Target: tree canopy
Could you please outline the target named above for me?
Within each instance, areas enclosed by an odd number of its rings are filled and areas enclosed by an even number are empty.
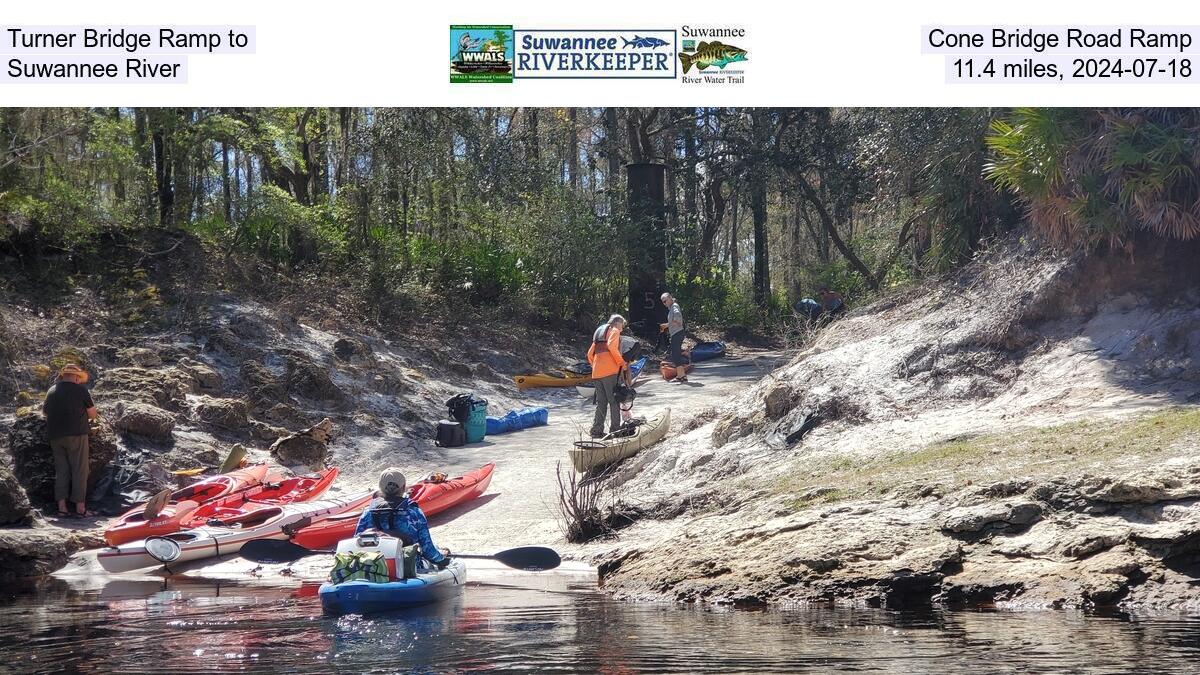
[[[310,271],[353,284],[381,308],[404,285],[418,284],[477,303],[513,303],[549,320],[585,322],[623,307],[629,257],[623,242],[641,235],[626,209],[624,165],[656,162],[666,166],[666,281],[696,320],[759,325],[820,285],[836,287],[853,298],[961,263],[986,241],[1027,219],[1049,244],[1064,246],[1127,245],[1138,232],[1186,240],[1199,234],[1197,114],[1193,109],[1099,110],[1095,109],[465,108],[10,108],[0,109],[0,254],[35,260],[56,254],[85,252],[107,230],[177,229],[195,234],[216,252],[254,258],[280,269]]]

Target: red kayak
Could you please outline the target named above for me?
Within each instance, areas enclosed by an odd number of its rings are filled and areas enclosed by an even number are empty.
[[[257,487],[203,504],[182,519],[181,529],[189,529],[216,522],[229,521],[265,507],[304,502],[316,499],[327,491],[339,473],[339,469],[331,467],[316,473],[290,477],[276,482],[264,483]]]
[[[486,491],[495,467],[495,463],[489,463],[460,477],[452,478],[439,482],[424,480],[411,486],[409,496],[421,509],[426,516],[430,516],[479,497]],[[334,516],[299,530],[292,538],[293,543],[311,550],[331,549],[340,541],[352,536],[361,515],[359,511]]]
[[[257,464],[225,474],[208,477],[171,494],[168,503],[155,518],[148,520],[144,519],[145,504],[136,506],[118,518],[104,530],[104,538],[111,547],[152,536],[168,534],[181,529],[181,521],[202,504],[261,485],[268,471],[267,464]]]

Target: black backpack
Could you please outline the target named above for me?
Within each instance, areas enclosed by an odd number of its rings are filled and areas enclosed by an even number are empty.
[[[438,447],[458,447],[466,444],[466,432],[464,427],[461,423],[451,420],[440,420],[437,424],[435,432],[435,442]]]
[[[449,399],[446,403],[450,417],[461,425],[467,424],[472,407],[474,398],[472,394],[465,393],[456,395]]]
[[[637,395],[637,391],[632,387],[620,382],[618,382],[613,392],[613,398],[619,403],[623,404],[627,403],[632,404]]]

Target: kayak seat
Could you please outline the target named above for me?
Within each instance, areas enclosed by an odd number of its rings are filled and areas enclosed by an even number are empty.
[[[210,514],[211,519],[220,520],[227,518],[233,518],[243,513],[243,512],[237,509],[221,507],[216,509]]]
[[[281,514],[282,510],[278,508],[273,508],[232,516],[226,519],[214,518],[207,523],[210,525],[226,527],[249,527],[259,525]]]
[[[181,490],[172,495],[172,501],[178,501],[188,499],[202,503],[218,496],[224,491],[225,487],[224,485],[207,484],[199,487],[189,487]]]

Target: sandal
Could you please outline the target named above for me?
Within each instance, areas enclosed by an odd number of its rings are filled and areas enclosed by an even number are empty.
[[[95,512],[91,510],[86,510],[82,513],[76,511],[74,515],[78,517],[95,517]]]

